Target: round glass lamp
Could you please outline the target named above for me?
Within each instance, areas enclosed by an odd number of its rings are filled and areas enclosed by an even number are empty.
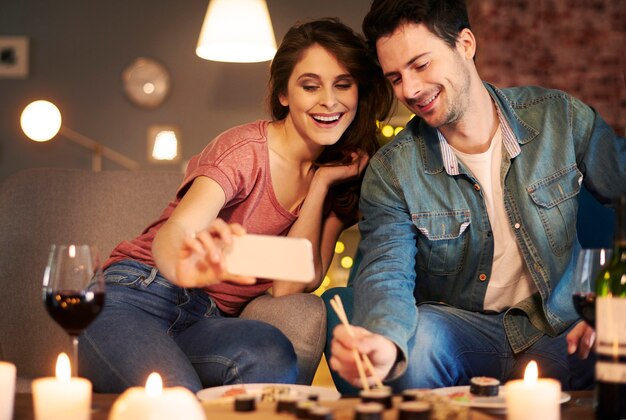
[[[49,141],[56,136],[60,129],[62,124],[62,118],[59,109],[51,102],[43,100],[37,100],[26,106],[21,115],[20,121],[21,127],[27,137],[34,141],[41,142]]]

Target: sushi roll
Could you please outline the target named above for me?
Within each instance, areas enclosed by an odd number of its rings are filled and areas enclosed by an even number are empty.
[[[309,417],[310,412],[312,408],[316,407],[316,403],[312,401],[306,400],[301,400],[303,401],[299,401],[296,405],[296,409],[295,414],[296,414],[296,418],[301,419],[308,419]]]
[[[419,401],[424,399],[432,395],[432,390],[424,388],[414,388],[412,389],[407,389],[402,392],[402,401]]]
[[[358,404],[355,408],[354,416],[354,420],[382,420],[385,407],[381,404],[373,402],[363,403]]]
[[[399,420],[429,420],[431,412],[431,406],[429,403],[421,401],[410,401],[401,403],[399,407]]]
[[[470,392],[472,395],[489,397],[492,396],[497,396],[499,392],[500,381],[492,377],[473,377],[470,381]]]
[[[249,394],[240,394],[235,396],[234,407],[236,412],[246,412],[255,411],[256,407],[256,400],[254,396]]]
[[[301,398],[297,396],[293,395],[280,395],[278,399],[276,407],[276,412],[279,413],[284,413],[282,412],[288,413],[295,414],[298,402],[300,402]]]
[[[366,403],[373,402],[382,404],[386,409],[392,408],[392,390],[388,386],[383,388],[372,388],[368,390],[361,390],[359,394],[361,399],[361,402]]]

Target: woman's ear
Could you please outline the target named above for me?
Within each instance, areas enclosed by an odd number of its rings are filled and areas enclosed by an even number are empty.
[[[476,40],[474,35],[472,31],[468,28],[464,28],[458,35],[456,44],[459,51],[466,59],[473,60],[476,52]]]
[[[282,106],[283,105],[284,107],[288,107],[288,101],[286,95],[282,94],[279,94],[279,100]]]

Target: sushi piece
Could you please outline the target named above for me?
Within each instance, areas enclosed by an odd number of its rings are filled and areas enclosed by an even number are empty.
[[[471,378],[470,383],[470,394],[477,396],[483,396],[488,397],[493,396],[497,396],[499,392],[500,381],[492,377],[475,377]]]
[[[399,409],[399,420],[429,420],[431,412],[431,404],[426,402],[420,401],[408,401],[400,404]]]
[[[373,402],[366,403],[360,403],[355,407],[354,420],[382,420],[385,407],[381,404]]]
[[[390,387],[386,387],[382,388],[372,388],[368,390],[361,390],[359,393],[361,400],[361,402],[366,403],[372,402],[381,404],[387,409],[392,408],[392,391]]]
[[[256,407],[256,400],[254,396],[249,394],[240,394],[235,396],[234,407],[236,412],[246,412],[255,411]]]
[[[413,388],[411,389],[406,389],[402,391],[402,401],[419,401],[424,399],[432,395],[432,390],[424,388]]]

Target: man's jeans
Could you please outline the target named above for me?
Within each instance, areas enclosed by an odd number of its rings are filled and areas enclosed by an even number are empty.
[[[476,313],[448,306],[432,304],[423,304],[418,306],[419,315],[416,333],[409,342],[409,360],[407,370],[402,376],[391,383],[396,391],[411,388],[433,388],[468,384],[473,376],[490,376],[499,379],[502,383],[515,378],[522,378],[527,365],[532,359],[538,363],[540,377],[551,377],[559,380],[565,390],[590,388],[593,384],[595,359],[592,353],[587,360],[581,360],[575,355],[568,355],[565,337],[569,329],[556,337],[543,336],[528,349],[517,355],[513,354],[506,338],[502,322],[504,314],[492,314]]]
[[[95,392],[118,393],[131,386],[144,386],[148,375],[155,370],[163,379],[164,386],[183,386],[194,392],[207,387],[243,383],[294,383],[298,372],[296,355],[291,343],[278,329],[264,322],[224,317],[209,296],[202,289],[186,289],[175,286],[160,275],[157,270],[134,261],[123,261],[112,265],[105,271],[106,285],[106,301],[104,310],[81,336],[79,354],[81,375],[91,379]]]

